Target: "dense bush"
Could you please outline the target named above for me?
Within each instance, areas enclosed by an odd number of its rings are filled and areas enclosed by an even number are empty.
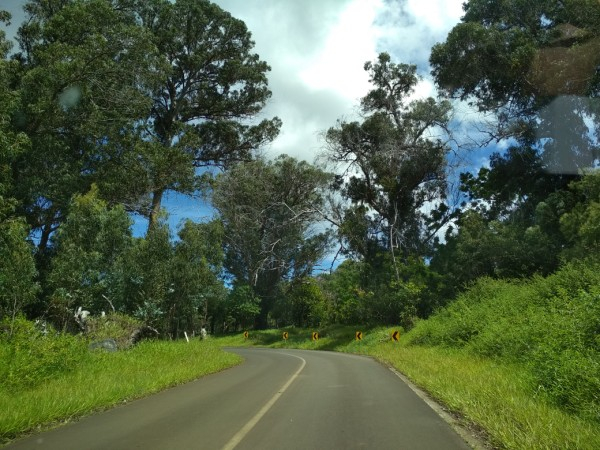
[[[0,323],[0,387],[13,390],[30,388],[40,384],[62,373],[72,370],[86,358],[89,357],[86,340],[79,337],[66,334],[59,334],[48,328],[45,333],[38,329],[34,323],[21,318],[17,318],[13,321],[6,319]]]
[[[90,341],[98,341],[106,339],[115,339],[118,349],[122,349],[131,345],[131,340],[132,334],[143,326],[142,322],[133,317],[118,313],[113,313],[102,317],[101,316],[89,317],[86,322],[86,331],[85,336]]]
[[[319,282],[323,295],[323,322],[333,324],[390,325],[399,324],[409,330],[417,318],[426,318],[444,302],[446,292],[442,277],[430,269],[422,258],[407,258],[395,261],[387,254],[381,253],[369,261],[356,261],[348,259],[341,263],[333,273],[319,275]]]
[[[409,335],[410,342],[414,344],[459,347],[483,357],[496,358],[527,365],[531,370],[535,384],[532,388],[540,395],[545,395],[554,403],[569,411],[600,422],[600,263],[588,261],[567,264],[555,274],[545,278],[539,277],[529,281],[507,281],[484,278],[479,280],[453,303],[426,321],[421,321]]]

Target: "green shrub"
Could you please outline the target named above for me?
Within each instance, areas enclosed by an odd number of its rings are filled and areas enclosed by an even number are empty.
[[[430,319],[417,322],[416,326],[409,335],[409,342],[414,344],[431,345],[462,348],[472,342],[485,330],[495,314],[493,311],[496,306],[494,297],[500,288],[505,285],[506,281],[499,281],[488,278],[482,278],[456,300],[447,307],[434,314]]]
[[[116,341],[118,348],[122,349],[128,347],[132,333],[143,325],[142,322],[135,318],[121,313],[114,313],[101,317],[88,317],[86,324],[86,336],[90,342],[108,339],[113,339]]]
[[[12,389],[24,389],[34,387],[59,374],[73,369],[89,356],[86,341],[79,337],[66,334],[58,334],[52,329],[45,335],[38,330],[34,323],[22,318],[18,318],[13,321],[6,319],[0,323],[0,353],[1,357],[0,372],[0,387]]]
[[[552,403],[571,413],[576,414],[587,419],[600,422],[600,359],[597,352],[583,352],[572,349],[567,349],[561,352],[557,352],[549,348],[540,348],[532,355],[530,367],[538,384],[537,389],[538,394],[546,396]]]
[[[530,355],[529,365],[536,378],[539,390],[548,396],[551,401],[569,411],[600,422],[600,286],[590,286],[588,291],[580,291],[577,295],[573,295],[564,288],[558,289],[554,295],[548,299],[548,306],[544,312],[539,315],[538,327],[546,330],[544,339]]]
[[[600,286],[600,258],[596,256],[584,260],[571,262],[562,266],[561,269],[544,279],[540,279],[538,285],[540,299],[548,299],[560,294],[566,294],[567,297],[576,297],[580,292],[590,290],[591,288]]]
[[[527,281],[510,281],[485,278],[479,280],[455,301],[428,320],[419,322],[407,337],[411,344],[460,348],[474,355],[522,364],[527,367],[533,375],[531,388],[565,410],[595,421],[600,421],[600,265],[591,261],[566,264],[555,274],[545,278],[537,277]]]

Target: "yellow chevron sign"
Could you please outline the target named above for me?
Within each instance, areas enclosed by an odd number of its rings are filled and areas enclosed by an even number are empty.
[[[288,336],[288,332],[283,332],[283,338],[284,340],[288,340],[289,334]]]
[[[396,342],[399,341],[399,335],[400,335],[399,331],[394,331],[392,335],[392,340]]]
[[[355,335],[355,339],[358,341],[362,340],[363,334],[361,331],[357,331]]]
[[[248,331],[245,331],[243,335],[245,339],[247,339],[249,335]]]
[[[312,340],[315,341],[319,340],[319,333],[317,332],[313,332],[312,335]]]

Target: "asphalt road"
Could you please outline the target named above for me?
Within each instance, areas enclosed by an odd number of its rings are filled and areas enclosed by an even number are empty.
[[[442,419],[390,370],[369,358],[328,352],[262,349],[232,349],[247,360],[242,365],[78,421],[50,431],[30,436],[9,445],[7,449],[89,450],[174,449],[265,449],[285,450],[302,449],[404,449],[449,450],[470,448]]]

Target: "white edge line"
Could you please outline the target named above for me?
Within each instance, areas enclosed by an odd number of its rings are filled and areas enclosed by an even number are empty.
[[[300,367],[285,384],[246,424],[223,446],[222,450],[233,450],[256,425],[295,380],[306,365],[306,360],[299,356],[286,353],[282,353],[299,359],[303,362]]]
[[[452,415],[445,411],[443,407],[422,390],[413,383],[405,376],[393,367],[388,365],[388,368],[399,378],[419,397],[445,421],[449,424],[454,431],[474,450],[486,450],[490,448],[487,444],[475,436],[459,423]]]

